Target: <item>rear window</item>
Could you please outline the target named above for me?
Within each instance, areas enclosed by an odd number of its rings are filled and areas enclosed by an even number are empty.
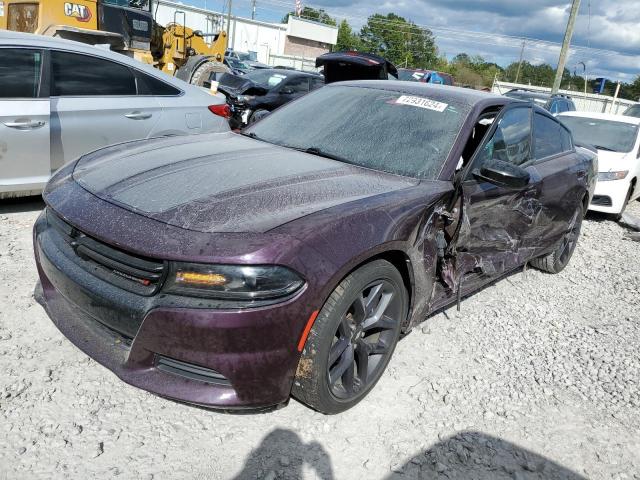
[[[121,64],[92,56],[58,51],[51,51],[52,75],[53,79],[52,96],[125,96],[136,95],[136,81],[131,69]]]
[[[40,76],[42,60],[42,54],[40,50],[18,49],[9,48],[7,49],[0,49],[0,77],[2,84],[0,91],[0,98],[34,98],[38,97]]]
[[[179,89],[152,76],[136,71],[135,73],[138,83],[138,94],[142,95],[159,96],[177,96],[183,93]]]

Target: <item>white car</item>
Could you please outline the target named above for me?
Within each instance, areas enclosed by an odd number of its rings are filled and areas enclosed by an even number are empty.
[[[640,118],[627,116],[584,112],[564,112],[557,117],[570,129],[577,144],[594,146],[598,150],[599,164],[599,174],[594,196],[588,210],[612,214],[618,217],[623,213],[628,203],[640,197],[640,186],[638,182],[640,175]]]
[[[112,144],[158,136],[194,134],[229,131],[228,120],[222,116],[228,108],[222,95],[214,96],[204,89],[190,85],[124,55],[101,48],[55,38],[0,30],[0,197],[39,194],[53,172],[64,164],[86,153]]]

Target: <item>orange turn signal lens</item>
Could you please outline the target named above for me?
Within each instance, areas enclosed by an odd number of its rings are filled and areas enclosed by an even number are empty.
[[[181,284],[185,284],[201,286],[220,286],[225,285],[229,280],[223,275],[215,273],[208,273],[188,272],[180,271],[176,273],[176,283]]]

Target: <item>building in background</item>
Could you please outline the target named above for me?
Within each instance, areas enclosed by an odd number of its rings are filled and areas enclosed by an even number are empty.
[[[290,14],[288,24],[268,23],[241,17],[231,16],[228,47],[241,52],[255,52],[258,61],[275,66],[289,66],[304,70],[315,70],[315,57],[330,51],[337,41],[337,27],[298,18]],[[222,13],[164,0],[159,0],[157,4],[156,21],[162,25],[174,22],[181,23],[195,30],[200,30],[205,33],[214,33],[226,28],[226,17]]]

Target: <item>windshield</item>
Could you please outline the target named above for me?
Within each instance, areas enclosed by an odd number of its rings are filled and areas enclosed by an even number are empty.
[[[422,96],[412,96],[392,91],[358,87],[337,86],[322,88],[280,109],[248,129],[247,134],[271,143],[303,150],[310,149],[314,153],[383,172],[425,179],[436,179],[448,156],[464,121],[470,110],[470,106],[447,103]]]
[[[634,105],[630,107],[624,112],[625,117],[626,116],[630,116],[638,118],[640,118],[640,105]]]
[[[584,145],[592,145],[599,149],[623,153],[630,152],[634,147],[638,130],[638,126],[632,124],[621,122],[598,119],[586,118],[570,116],[561,116],[557,117],[571,130],[576,143]]]
[[[256,70],[246,74],[244,78],[248,79],[254,82],[258,85],[269,89],[274,87],[280,84],[287,76],[281,73],[265,70]]]
[[[146,11],[150,11],[150,6],[151,0],[103,0],[103,3],[108,4],[139,9]]]

